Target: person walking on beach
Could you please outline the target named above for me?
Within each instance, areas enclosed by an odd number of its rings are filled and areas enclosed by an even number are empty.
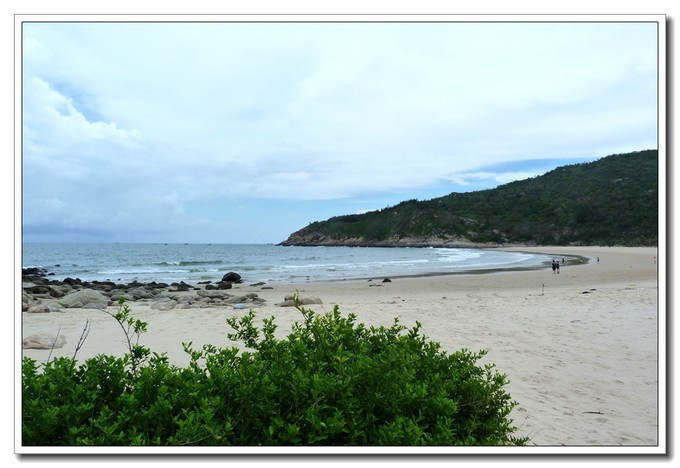
[[[558,260],[556,263],[556,273],[559,274],[560,272],[560,264]]]
[[[552,267],[553,273],[556,273],[557,263],[554,258],[552,261]]]

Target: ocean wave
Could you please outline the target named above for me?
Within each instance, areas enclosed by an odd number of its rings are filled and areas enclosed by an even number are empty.
[[[269,268],[277,271],[300,270],[307,270],[311,271],[320,270],[332,271],[353,270],[369,269],[379,267],[401,266],[422,265],[432,262],[427,259],[414,259],[410,260],[398,260],[376,261],[357,263],[322,263],[312,264],[290,265],[282,265]]]
[[[189,261],[165,261],[154,264],[160,266],[182,266],[203,265],[217,265],[225,263],[223,260],[191,260]]]
[[[438,248],[437,251],[437,262],[460,262],[472,259],[481,257],[483,253],[469,250],[458,249]]]
[[[191,251],[187,251],[185,246],[123,245],[102,245],[84,244],[71,246],[67,249],[52,245],[38,246],[32,245],[24,255],[25,265],[53,265],[60,264],[60,268],[46,267],[49,271],[56,271],[56,277],[76,277],[87,280],[112,278],[126,280],[137,279],[141,281],[190,281],[205,280],[217,281],[228,271],[239,272],[247,282],[300,280],[307,281],[359,278],[373,276],[428,273],[519,267],[543,262],[545,256],[478,249],[431,248],[397,248],[391,249],[373,248],[289,247],[228,245],[220,246],[193,246]]]
[[[101,275],[146,275],[161,274],[174,273],[178,274],[183,273],[190,273],[190,270],[182,269],[136,269],[132,270],[118,269],[114,269],[110,270],[106,270],[96,271],[96,274]]]

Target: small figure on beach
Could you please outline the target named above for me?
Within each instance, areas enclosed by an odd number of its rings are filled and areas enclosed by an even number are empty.
[[[554,258],[552,261],[552,267],[553,273],[556,273],[557,266],[558,264]]]
[[[558,262],[556,262],[556,273],[559,274],[560,272],[560,263]]]
[[[599,265],[600,260],[599,255],[597,258],[597,262]]]

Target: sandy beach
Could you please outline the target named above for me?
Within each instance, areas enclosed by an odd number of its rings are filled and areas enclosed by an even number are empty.
[[[589,259],[582,264],[562,266],[558,275],[548,267],[542,270],[402,278],[383,283],[381,279],[303,284],[270,284],[271,290],[245,283],[233,286],[232,294],[255,293],[267,302],[253,307],[260,319],[275,316],[281,338],[301,316],[297,309],[275,305],[297,290],[301,297],[319,297],[324,304],[307,306],[319,313],[331,310],[336,303],[343,314],[354,313],[366,325],[391,325],[395,317],[408,328],[420,321],[424,334],[450,352],[462,348],[473,350],[489,350],[483,362],[494,363],[498,371],[509,376],[508,393],[519,403],[512,414],[519,436],[529,436],[531,446],[656,446],[659,442],[658,375],[659,339],[660,311],[656,248],[582,247],[516,248],[512,250],[547,253],[558,258],[577,255]],[[189,361],[181,343],[191,341],[196,349],[207,343],[223,347],[235,344],[227,340],[227,317],[246,314],[247,310],[224,306],[209,308],[177,308],[165,311],[152,309],[149,302],[129,302],[134,317],[148,322],[148,331],[140,341],[157,353],[166,353],[173,364],[184,365]],[[122,355],[125,351],[121,328],[109,315],[97,309],[66,309],[62,312],[21,314],[22,337],[40,333],[59,333],[67,338],[66,346],[52,351],[52,356],[70,356],[87,321],[91,321],[91,331],[78,356],[79,361],[101,353]],[[44,363],[51,350],[23,349],[23,354]]]

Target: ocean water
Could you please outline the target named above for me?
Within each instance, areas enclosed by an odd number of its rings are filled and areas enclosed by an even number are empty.
[[[288,247],[272,245],[210,244],[58,244],[27,243],[22,245],[22,267],[45,267],[52,279],[79,278],[84,281],[107,280],[124,283],[136,280],[142,282],[165,282],[184,281],[191,284],[201,281],[219,281],[225,273],[233,271],[241,275],[245,283],[310,282],[376,278],[500,269],[537,267],[551,260],[550,256],[478,249],[440,248],[309,247]]]

